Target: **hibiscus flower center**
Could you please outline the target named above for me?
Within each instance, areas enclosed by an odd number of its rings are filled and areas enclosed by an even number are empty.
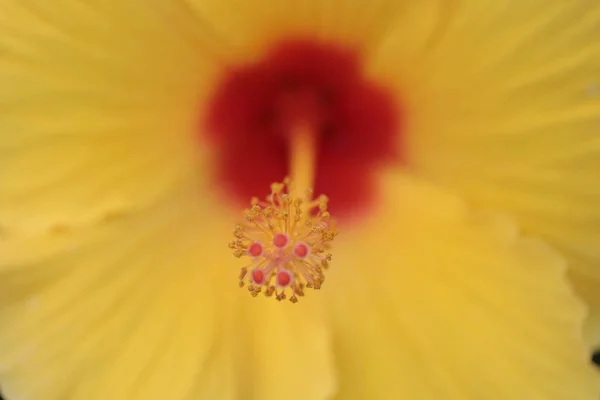
[[[290,175],[290,165],[293,161],[294,135],[308,132],[311,136],[310,145],[314,147],[314,193],[327,193],[336,216],[355,215],[369,206],[375,196],[374,174],[377,166],[398,159],[398,142],[399,122],[397,105],[391,95],[380,86],[366,78],[360,56],[357,52],[334,44],[302,39],[283,41],[271,47],[259,61],[228,68],[217,85],[209,105],[205,129],[214,145],[217,166],[216,179],[221,188],[225,188],[241,204],[247,204],[249,198],[258,193],[263,193],[270,184]]]

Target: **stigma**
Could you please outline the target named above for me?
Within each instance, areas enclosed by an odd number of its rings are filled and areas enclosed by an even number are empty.
[[[319,290],[325,279],[324,271],[329,267],[332,256],[329,252],[331,245],[337,234],[333,221],[328,210],[328,198],[324,194],[313,200],[312,190],[307,190],[303,195],[295,197],[292,182],[287,177],[284,181],[271,184],[271,193],[263,200],[256,198],[251,199],[251,207],[244,210],[244,220],[235,226],[234,234],[235,240],[229,243],[235,257],[248,259],[249,263],[242,268],[239,277],[239,287],[246,287],[250,294],[255,297],[262,293],[279,301],[287,299],[295,304],[305,293],[305,289]]]

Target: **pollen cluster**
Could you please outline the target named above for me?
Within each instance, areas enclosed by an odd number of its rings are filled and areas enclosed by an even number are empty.
[[[253,298],[262,292],[268,297],[272,296],[279,301],[289,298],[292,303],[296,303],[304,294],[305,289],[320,289],[325,279],[324,270],[328,268],[332,256],[328,251],[337,233],[327,207],[328,199],[324,194],[313,200],[311,190],[307,191],[303,197],[295,197],[291,195],[291,182],[286,178],[283,183],[272,183],[270,193],[263,202],[257,198],[251,199],[251,207],[244,210],[245,220],[234,227],[235,240],[228,244],[237,258],[248,258],[252,261],[242,268],[240,274],[240,288],[246,285]]]

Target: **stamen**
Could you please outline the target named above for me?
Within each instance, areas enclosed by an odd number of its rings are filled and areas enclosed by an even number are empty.
[[[286,292],[290,293],[289,301],[296,303],[303,296],[305,288],[320,289],[325,279],[323,272],[328,266],[331,259],[331,254],[324,254],[337,234],[334,224],[328,211],[328,198],[324,194],[313,200],[312,186],[314,179],[315,153],[316,144],[314,138],[314,133],[305,123],[300,123],[291,136],[291,171],[300,190],[296,190],[290,178],[271,184],[271,193],[262,201],[256,197],[251,199],[251,207],[244,211],[245,221],[236,226],[234,232],[235,241],[229,243],[229,247],[233,249],[233,255],[239,258],[246,255],[252,258],[253,263],[243,268],[240,274],[240,287],[247,283],[250,294],[255,298],[265,286],[264,294],[268,297],[275,295],[276,300],[280,301],[287,298]],[[248,274],[249,267],[254,269]]]
[[[293,197],[291,189],[292,182],[288,179],[281,183],[274,183],[271,188],[271,193],[264,200],[252,199],[250,208],[244,210],[244,221],[236,225],[234,232],[235,240],[229,243],[234,255],[239,258],[246,256],[252,260],[250,265],[245,266],[240,273],[240,288],[247,284],[249,293],[255,298],[263,289],[266,297],[274,296],[279,301],[288,298],[294,304],[303,296],[305,288],[320,289],[324,281],[324,271],[328,266],[332,256],[327,252],[331,247],[331,243],[338,233],[327,209],[328,198],[323,195],[312,201],[312,191],[306,191],[304,197]]]

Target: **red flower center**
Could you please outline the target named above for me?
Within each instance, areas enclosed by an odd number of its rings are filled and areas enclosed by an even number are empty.
[[[330,200],[330,206],[338,217],[361,211],[373,202],[375,195],[374,174],[377,166],[399,159],[399,124],[398,107],[391,95],[381,87],[366,79],[358,53],[335,45],[308,40],[290,40],[273,47],[260,62],[232,67],[228,69],[217,86],[208,109],[206,129],[217,157],[216,182],[242,204],[246,204],[248,199],[289,174],[290,148],[290,136],[300,126],[307,127],[315,136],[316,171],[314,194],[326,193]]]

